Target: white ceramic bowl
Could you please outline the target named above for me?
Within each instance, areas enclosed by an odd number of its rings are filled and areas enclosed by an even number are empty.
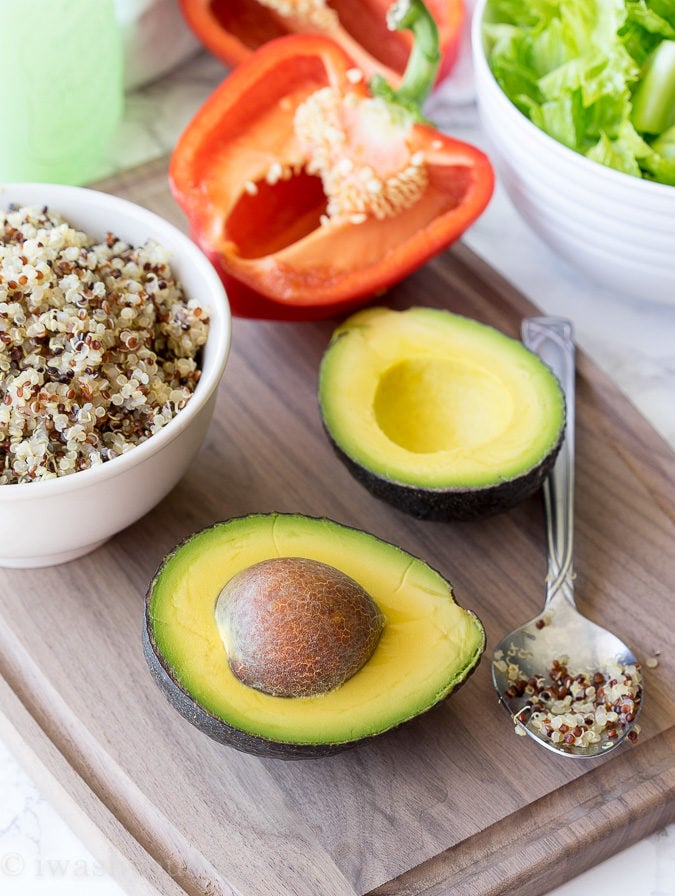
[[[133,90],[166,74],[200,50],[202,45],[188,27],[176,0],[115,0],[116,12],[121,31],[124,53],[124,81],[126,90]]]
[[[162,430],[124,454],[98,466],[51,480],[0,486],[0,567],[43,567],[71,560],[92,550],[145,514],[159,502],[182,477],[200,447],[212,416],[216,395],[229,352],[231,329],[230,307],[221,282],[209,261],[188,237],[158,215],[125,200],[84,188],[46,184],[10,184],[0,187],[0,210],[10,204],[48,206],[85,232],[103,240],[108,230],[135,245],[152,239],[170,251],[172,267],[188,295],[197,295],[210,311],[210,329],[201,364],[202,375],[188,404]]]
[[[648,181],[619,172],[588,159],[559,143],[531,123],[505,95],[491,73],[485,56],[482,30],[487,0],[477,0],[472,23],[472,48],[477,98],[482,125],[490,144],[488,151],[499,177],[515,207],[528,225],[561,257],[599,283],[621,293],[652,301],[675,304],[675,187]]]

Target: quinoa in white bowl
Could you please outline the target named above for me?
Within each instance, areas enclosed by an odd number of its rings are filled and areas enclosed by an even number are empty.
[[[0,219],[0,484],[28,482],[76,472],[123,454],[160,430],[188,403],[201,373],[197,357],[208,336],[208,311],[195,299],[188,299],[172,271],[168,252],[152,240],[134,247],[108,232],[103,243],[72,226],[49,207],[8,209]]]
[[[211,263],[186,234],[163,217],[124,199],[85,188],[38,183],[0,185],[0,567],[35,567],[65,562],[87,553],[152,509],[179,481],[192,464],[208,429],[229,353],[232,315],[224,288]]]

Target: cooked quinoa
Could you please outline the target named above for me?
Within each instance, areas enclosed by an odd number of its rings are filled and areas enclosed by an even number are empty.
[[[599,743],[606,749],[627,730],[629,741],[636,742],[640,727],[634,723],[642,698],[642,676],[639,664],[624,664],[611,659],[602,669],[598,668],[591,671],[570,672],[567,656],[554,659],[547,673],[525,679],[514,655],[495,654],[493,664],[497,670],[507,674],[510,684],[504,695],[510,699],[523,698],[525,706],[513,715],[517,734],[524,734],[527,726],[544,739],[548,739],[562,750],[589,747]]]
[[[22,483],[58,477],[97,465],[130,450],[160,430],[187,404],[200,376],[199,355],[208,335],[208,312],[196,300],[187,298],[172,272],[167,251],[152,241],[135,248],[110,233],[102,244],[71,226],[62,216],[48,209],[11,207],[0,215],[0,484]]]

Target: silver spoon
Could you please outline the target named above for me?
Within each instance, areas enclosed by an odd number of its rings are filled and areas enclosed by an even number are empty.
[[[567,415],[565,439],[553,469],[543,486],[547,536],[548,562],[546,600],[542,613],[504,637],[493,652],[493,681],[501,700],[512,716],[518,733],[528,734],[550,750],[581,759],[607,754],[627,737],[636,738],[635,724],[642,704],[642,683],[638,662],[632,651],[618,637],[584,617],[575,607],[573,562],[575,391],[574,335],[571,322],[563,318],[541,317],[523,320],[522,337],[524,344],[541,357],[558,377],[565,395]]]

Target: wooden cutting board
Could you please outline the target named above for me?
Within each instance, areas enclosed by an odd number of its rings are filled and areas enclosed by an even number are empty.
[[[648,670],[640,741],[592,762],[561,758],[514,734],[512,723],[495,698],[487,656],[472,679],[442,707],[373,743],[331,758],[297,762],[262,760],[213,743],[174,712],[150,679],[141,652],[142,597],[161,557],[183,537],[213,521],[256,511],[295,511],[326,516],[370,531],[429,561],[453,582],[459,602],[477,612],[486,625],[490,649],[504,632],[535,614],[543,601],[545,566],[543,514],[539,495],[508,514],[483,522],[446,524],[417,521],[370,497],[336,460],[321,428],[315,396],[317,367],[336,321],[289,324],[234,320],[233,348],[206,443],[191,471],[159,507],[93,554],[68,564],[44,570],[0,570],[0,734],[94,852],[132,894],[287,896],[506,894],[540,894],[675,818],[675,642],[675,459],[672,452],[585,355],[578,355],[577,586],[581,608],[631,643],[642,660],[659,652],[659,666]],[[518,335],[521,318],[537,310],[465,246],[458,245],[386,295],[395,308],[416,304],[447,307]],[[107,182],[103,188],[134,200],[183,226],[183,218],[169,195],[163,161]]]

